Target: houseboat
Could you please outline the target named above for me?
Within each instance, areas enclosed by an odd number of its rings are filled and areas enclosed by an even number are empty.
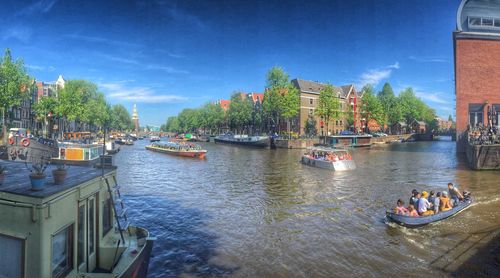
[[[68,169],[66,180],[60,185],[55,185],[48,174],[44,187],[37,191],[32,190],[29,178],[29,173],[24,163],[0,162],[6,168],[5,179],[0,189],[0,241],[1,251],[4,255],[0,267],[0,276],[7,277],[146,277],[152,248],[154,240],[146,229],[129,224],[124,203],[121,201],[119,187],[116,181],[116,167],[109,167],[101,169],[79,166],[73,166]]]
[[[310,148],[302,155],[301,161],[303,164],[315,167],[333,170],[338,171],[348,170],[352,170],[356,169],[356,165],[350,154],[347,150],[343,149],[339,149],[323,147],[316,147],[314,148]]]
[[[116,143],[112,141],[107,141],[105,145],[106,145],[106,150],[107,154],[115,154],[119,152],[120,150],[120,146],[116,146],[118,145]]]
[[[207,150],[202,149],[201,146],[191,143],[166,142],[168,143],[162,144],[158,143],[154,143],[145,147],[148,150],[178,156],[195,158],[204,159],[207,152]]]
[[[215,143],[220,143],[237,145],[253,147],[262,148],[270,147],[271,141],[269,137],[267,136],[256,136],[240,135],[226,134],[224,135],[220,135],[215,137],[214,140]]]
[[[64,142],[59,144],[59,152],[58,157],[51,158],[52,163],[58,164],[81,165],[93,165],[97,163],[100,157],[103,153],[103,144],[88,144],[68,143]]]
[[[338,135],[326,136],[325,138],[327,146],[328,145],[335,147],[370,147],[372,143],[372,135],[368,134],[361,135],[357,135],[353,134],[354,135]]]

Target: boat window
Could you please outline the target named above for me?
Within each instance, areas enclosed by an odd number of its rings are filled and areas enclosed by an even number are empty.
[[[481,18],[479,17],[469,17],[469,25],[481,26]]]
[[[89,227],[88,232],[89,232],[88,236],[89,240],[89,254],[93,254],[94,252],[94,213],[95,215],[94,208],[94,200],[91,200],[89,203],[89,209],[88,214],[89,212],[88,221]]]
[[[102,236],[104,237],[107,233],[107,232],[111,230],[112,226],[111,215],[111,201],[109,197],[104,201],[103,202],[103,221],[102,219],[103,225],[103,232]]]
[[[80,205],[78,211],[78,230],[77,239],[78,243],[77,252],[77,265],[80,266],[84,261],[84,245],[84,233],[85,209],[85,205]]]
[[[23,277],[24,259],[23,253],[24,247],[24,240],[2,235],[0,235],[0,244],[1,248],[0,257],[0,272],[2,277]]]
[[[53,236],[52,241],[52,277],[63,277],[71,271],[73,267],[72,257],[73,251],[73,225],[70,225]]]

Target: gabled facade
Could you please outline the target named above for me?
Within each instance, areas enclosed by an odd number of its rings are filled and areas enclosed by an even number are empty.
[[[326,124],[324,122],[323,135],[331,135],[338,134],[342,131],[351,128],[357,131],[362,128],[362,123],[360,117],[360,103],[361,95],[356,92],[354,85],[353,84],[338,87],[333,85],[335,97],[339,98],[340,106],[340,110],[343,112],[341,118],[331,120],[328,124],[328,130],[326,130]],[[291,83],[300,91],[300,109],[298,117],[298,130],[299,135],[306,135],[305,128],[308,119],[313,118],[316,122],[316,128],[319,135],[321,135],[321,118],[315,115],[315,111],[319,101],[319,97],[321,90],[327,85],[316,81],[303,80],[298,78],[291,81]],[[354,122],[352,126],[349,127],[347,113],[352,110]]]

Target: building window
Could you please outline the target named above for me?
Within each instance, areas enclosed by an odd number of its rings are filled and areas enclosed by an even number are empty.
[[[469,17],[469,25],[477,26],[481,26],[481,18],[477,17]]]
[[[339,121],[337,119],[336,121],[336,126],[338,126],[339,125]]]
[[[485,26],[491,26],[489,27],[493,26],[493,19],[489,18],[482,18],[482,25]]]
[[[52,277],[63,277],[69,273],[73,268],[72,256],[73,252],[73,225],[71,225],[56,234],[52,237]]]
[[[309,109],[309,115],[313,115],[313,111],[315,111],[313,109]]]
[[[0,276],[5,277],[23,277],[24,275],[23,271],[24,267],[24,240],[23,240],[8,236],[0,235],[0,245],[1,249],[0,256]]]
[[[112,222],[111,217],[112,217],[111,213],[111,199],[108,197],[103,203],[103,228],[103,238],[107,233],[107,232],[111,230],[112,226]]]
[[[483,123],[483,109],[484,105],[482,104],[469,104],[469,125],[475,127],[473,126],[477,126],[479,123]]]
[[[500,27],[500,19],[495,19],[494,23],[494,27]]]
[[[340,124],[342,127],[343,123],[343,122],[344,121],[340,120]]]
[[[309,104],[312,105],[313,105],[313,99],[311,99],[313,98],[309,99]]]

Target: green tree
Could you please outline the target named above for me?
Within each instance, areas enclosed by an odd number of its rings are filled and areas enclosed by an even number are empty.
[[[132,122],[131,116],[127,109],[122,105],[121,104],[117,104],[112,106],[111,111],[112,115],[111,120],[112,118],[111,125],[111,129],[118,131],[124,131],[130,129],[133,123]]]
[[[213,134],[214,130],[219,130],[220,126],[224,123],[225,117],[225,113],[221,106],[214,103],[208,103],[204,105],[203,109],[205,112],[203,113],[203,117],[205,117],[207,122],[207,127],[211,133],[209,134]]]
[[[268,120],[272,126],[276,126],[280,127],[280,118],[282,115],[284,109],[285,103],[284,97],[290,86],[288,74],[280,67],[275,66],[269,70],[266,76],[266,86],[262,106],[263,112],[265,116]]]
[[[59,96],[59,102],[60,104],[57,112],[69,121],[76,121],[77,124],[82,123],[91,123],[93,115],[92,114],[92,109],[89,104],[94,104],[93,100],[97,97],[97,86],[89,81],[83,80],[69,80],[65,83],[65,87],[58,92]]]
[[[305,134],[309,137],[315,136],[317,135],[316,122],[315,118],[311,116],[309,116],[305,124],[304,130]]]
[[[43,124],[43,137],[49,137],[49,132],[48,128],[50,125],[50,120],[55,113],[56,110],[59,105],[58,99],[54,96],[45,96],[40,98],[38,102],[33,105],[33,110],[35,113],[37,120],[41,120]]]
[[[239,92],[235,92],[231,97],[231,102],[229,106],[228,113],[228,117],[230,128],[235,129],[237,133],[238,131],[241,132],[250,126],[252,122],[253,103],[246,97]]]
[[[404,119],[402,108],[399,102],[397,97],[396,97],[390,84],[389,83],[385,83],[382,89],[377,96],[382,106],[385,120],[384,122],[388,124],[389,128],[394,124]]]
[[[178,118],[177,116],[171,116],[170,118],[169,116],[165,125],[165,131],[177,133],[181,131],[180,130]]]
[[[6,48],[4,55],[0,60],[0,107],[2,111],[2,124],[3,144],[6,144],[7,138],[7,118],[6,113],[9,108],[20,105],[23,99],[29,97],[29,90],[30,78],[27,73],[22,59],[19,59],[13,62],[10,50]],[[9,121],[10,123],[10,116]]]
[[[363,93],[361,113],[362,118],[364,118],[366,126],[370,120],[374,120],[383,127],[386,123],[386,115],[383,107],[379,99],[375,94],[372,85],[365,85],[362,89],[364,93]]]
[[[282,109],[281,116],[287,121],[287,125],[288,135],[291,136],[290,129],[290,125],[291,127],[290,121],[298,115],[300,108],[300,96],[299,92],[297,88],[291,84],[288,84],[286,92],[282,96]]]
[[[329,85],[324,86],[320,93],[318,104],[315,111],[316,116],[320,117],[325,120],[327,135],[328,133],[329,120],[334,120],[340,118],[341,114],[340,107],[340,103],[334,92],[334,89],[332,85],[328,84]]]
[[[453,122],[453,120],[452,115],[449,115],[448,120],[448,121]]]
[[[197,109],[193,109],[187,108],[181,111],[178,116],[179,126],[180,132],[191,132],[196,130],[199,126],[199,114]]]

